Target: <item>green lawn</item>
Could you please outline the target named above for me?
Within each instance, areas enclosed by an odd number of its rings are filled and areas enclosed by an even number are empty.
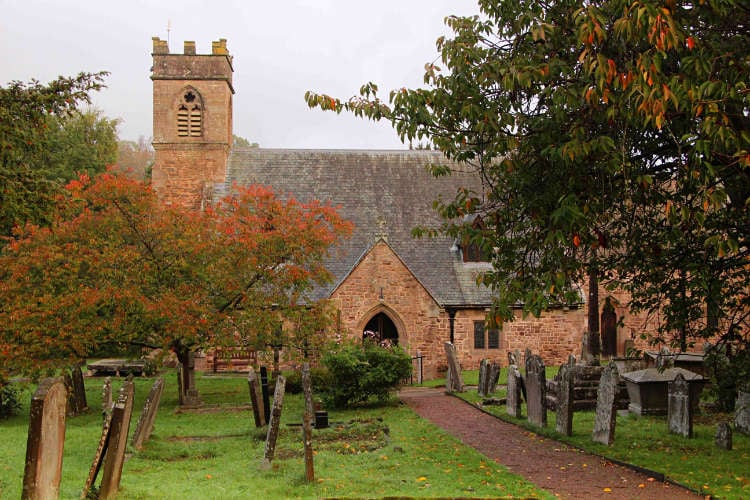
[[[728,451],[717,448],[714,443],[717,422],[731,420],[732,416],[727,414],[701,414],[694,418],[694,437],[690,439],[669,433],[665,416],[618,415],[616,422],[615,443],[610,447],[592,442],[591,435],[594,424],[594,411],[576,412],[574,416],[572,437],[566,437],[555,432],[555,413],[548,410],[548,427],[542,429],[530,425],[525,418],[515,419],[507,414],[505,406],[487,406],[483,409],[492,414],[545,436],[569,443],[584,450],[616,460],[637,465],[662,474],[668,478],[705,495],[711,495],[715,498],[750,498],[750,437],[735,432],[733,436],[733,450]],[[481,401],[474,387],[458,396],[473,404]],[[468,372],[465,378],[476,383],[476,372]],[[505,397],[505,391],[503,386],[493,397]],[[508,373],[504,369],[499,382],[504,384]],[[525,404],[522,415],[526,415]]]
[[[314,431],[316,481],[312,485],[305,482],[300,427],[287,425],[301,423],[303,402],[299,395],[286,395],[283,413],[283,425],[272,470],[261,471],[259,467],[264,450],[265,430],[255,430],[251,412],[246,405],[249,399],[245,377],[199,377],[197,383],[208,409],[197,413],[177,413],[176,382],[174,372],[166,372],[166,385],[153,436],[141,452],[132,451],[124,467],[120,498],[297,498],[398,496],[491,497],[504,496],[549,498],[547,494],[418,417],[404,405],[394,403],[386,406],[329,412],[330,429]],[[78,498],[86,478],[101,431],[101,379],[86,379],[88,400],[91,410],[88,414],[68,419],[63,466],[62,498]],[[0,498],[20,498],[28,421],[28,402],[32,387],[24,395],[25,406],[21,415],[0,422]],[[136,405],[131,426],[132,432],[153,379],[137,378],[136,383]]]

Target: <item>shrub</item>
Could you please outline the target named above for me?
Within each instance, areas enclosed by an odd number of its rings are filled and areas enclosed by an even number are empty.
[[[311,367],[311,380],[313,392],[319,392],[327,388],[330,384],[331,377],[328,371],[325,367]],[[301,374],[301,369],[295,370],[284,371],[283,374],[286,380],[285,392],[292,394],[298,394],[303,392]]]
[[[327,404],[340,408],[364,402],[375,396],[381,402],[388,399],[390,392],[398,387],[411,373],[411,357],[399,346],[389,346],[383,347],[372,341],[366,341],[362,343],[344,343],[328,351],[323,357],[322,362],[332,377],[329,384],[325,389],[324,398]]]
[[[15,414],[20,410],[21,406],[19,399],[19,392],[17,388],[10,384],[0,379],[0,419],[6,418]]]

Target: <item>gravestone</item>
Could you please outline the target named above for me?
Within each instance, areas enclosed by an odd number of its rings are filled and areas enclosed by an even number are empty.
[[[518,361],[519,356],[517,355],[517,351],[515,352],[508,351],[507,353],[509,365],[518,365]]]
[[[676,377],[668,383],[668,424],[669,432],[686,437],[691,438],[693,433],[692,418],[692,407],[690,399],[690,391],[688,383],[682,375],[678,373]]]
[[[118,398],[113,407],[112,416],[103,464],[102,480],[99,490],[99,499],[105,499],[115,498],[119,488],[125,456],[128,435],[134,400],[134,386],[131,381],[127,381],[120,390]]]
[[[111,414],[113,402],[112,399],[112,390],[111,379],[110,377],[106,377],[103,384],[102,391],[102,414],[105,419]]]
[[[572,429],[574,409],[574,389],[575,367],[575,358],[573,357],[568,363],[561,366],[559,374],[559,382],[557,398],[556,419],[556,431],[567,436],[572,436]]]
[[[100,440],[96,451],[94,459],[90,468],[89,474],[83,490],[81,498],[87,498],[92,487],[100,470],[107,447],[111,425],[112,415],[111,413],[105,413]]]
[[[520,418],[521,416],[521,375],[516,365],[510,365],[508,369],[507,391],[506,400],[506,411],[510,416]]]
[[[145,442],[149,439],[153,430],[155,418],[157,414],[164,385],[164,379],[159,378],[153,385],[146,400],[141,414],[132,437],[131,444],[135,449],[140,450]]]
[[[494,362],[489,365],[488,381],[487,394],[494,393],[497,389],[501,368],[499,364]]]
[[[733,443],[732,442],[732,430],[730,425],[726,422],[722,422],[717,425],[717,429],[715,437],[715,444],[718,448],[726,450],[732,450]]]
[[[250,366],[247,381],[248,379],[248,387],[250,395],[255,425],[258,428],[264,426],[266,422],[265,417],[265,410],[263,406],[263,397],[261,387],[254,369]]]
[[[599,358],[601,350],[600,336],[599,332],[585,332],[582,339],[581,356],[581,362],[587,366],[599,366],[600,364]]]
[[[83,373],[80,365],[76,365],[71,371],[71,375],[72,391],[70,396],[71,398],[72,408],[74,415],[78,415],[88,410],[88,406],[87,401]]]
[[[458,361],[456,350],[454,345],[449,342],[444,342],[444,348],[446,353],[450,374],[450,387],[447,388],[448,392],[464,392],[464,385],[462,377],[460,365]]]
[[[477,390],[478,395],[482,397],[487,397],[487,378],[489,366],[489,360],[483,358],[480,362]]]
[[[657,369],[661,371],[674,367],[674,360],[675,356],[671,352],[667,346],[662,346],[657,356],[655,364]]]
[[[595,420],[592,436],[593,441],[609,446],[613,443],[616,423],[616,399],[618,382],[619,376],[617,368],[614,362],[610,362],[602,371],[597,394],[597,402]]]
[[[539,355],[529,355],[527,350],[526,363],[526,377],[525,381],[528,421],[532,424],[541,427],[547,426],[547,418],[545,401],[546,399],[546,379],[544,362]]]
[[[47,378],[40,383],[31,400],[29,426],[22,494],[22,499],[54,499],[59,497],[65,434],[65,419],[67,411],[68,398],[67,389],[61,378]]]
[[[739,389],[735,405],[735,419],[734,417],[735,430],[746,435],[750,435],[750,393]]]
[[[266,366],[261,366],[260,368],[261,390],[263,402],[264,415],[264,419],[266,423],[270,422],[270,413],[271,411],[269,395],[269,387],[268,372]]]
[[[265,470],[270,469],[275,452],[275,448],[278,435],[285,391],[285,377],[282,375],[278,375],[276,381],[273,403],[270,418],[264,453],[264,457],[260,468]]]
[[[307,482],[314,482],[314,452],[312,444],[312,430],[314,414],[314,407],[312,393],[311,373],[309,363],[304,363],[302,371],[302,382],[305,404],[305,408],[303,418],[303,436],[305,467],[305,477]]]

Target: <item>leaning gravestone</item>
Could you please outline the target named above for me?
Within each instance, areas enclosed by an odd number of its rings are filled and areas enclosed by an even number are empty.
[[[750,392],[740,390],[738,392],[738,396],[735,403],[735,419],[734,417],[735,429],[739,432],[750,436]]]
[[[260,467],[265,470],[270,469],[275,452],[275,448],[279,430],[281,414],[282,412],[286,381],[284,375],[277,375],[276,384],[272,408],[270,416],[269,425],[264,453],[264,458]]]
[[[480,362],[479,372],[478,379],[477,392],[480,397],[487,397],[487,378],[489,366],[489,360],[483,358]]]
[[[597,392],[597,402],[594,429],[592,435],[592,440],[609,446],[613,443],[616,423],[616,397],[618,389],[618,384],[619,376],[617,368],[614,362],[610,362],[602,371],[602,373]]]
[[[686,437],[691,438],[693,433],[692,416],[692,409],[689,385],[682,374],[678,373],[676,377],[668,383],[668,424],[669,432]]]
[[[715,444],[718,448],[726,450],[732,450],[732,430],[730,425],[726,422],[722,422],[717,425],[717,429],[715,437]]]
[[[153,385],[144,405],[141,415],[137,423],[132,437],[131,444],[135,449],[140,450],[145,442],[149,439],[153,430],[155,419],[157,414],[164,385],[164,380],[160,377]]]
[[[42,381],[31,399],[30,416],[22,494],[22,499],[54,499],[59,497],[59,488],[61,477],[65,431],[65,420],[68,401],[67,389],[61,378],[47,378]]]
[[[263,406],[263,396],[261,387],[257,376],[253,367],[250,367],[247,379],[249,392],[252,406],[255,425],[258,428],[262,427],[266,424],[265,415],[265,410]]]
[[[81,498],[88,498],[90,490],[94,484],[101,467],[107,447],[112,417],[111,411],[110,413],[104,413],[104,420],[100,439],[89,473],[88,477],[83,490]]]
[[[525,382],[526,386],[527,412],[529,422],[536,426],[543,427],[547,425],[547,418],[545,401],[546,397],[546,379],[544,363],[539,355],[530,355],[527,350],[526,363],[526,378]]]
[[[72,408],[75,415],[78,415],[88,410],[88,407],[85,388],[83,373],[80,365],[76,365],[71,371],[72,391],[71,395],[72,401]]]
[[[454,345],[449,342],[445,342],[444,345],[451,377],[451,383],[448,392],[464,392],[464,385],[462,377],[460,365],[458,361],[456,350]]]
[[[509,365],[508,371],[506,405],[506,411],[510,416],[520,418],[521,416],[521,375],[516,365]]]
[[[559,382],[557,398],[556,419],[556,431],[567,436],[572,436],[572,429],[573,419],[575,363],[574,356],[568,363],[561,366],[559,374]]]
[[[103,465],[103,476],[99,491],[99,499],[113,499],[118,493],[125,456],[128,435],[134,400],[134,387],[132,382],[128,381],[121,387],[118,399],[113,408],[110,428]]]
[[[110,377],[106,377],[103,384],[102,391],[102,413],[105,420],[111,413],[113,404],[112,397],[112,390],[111,379]]]

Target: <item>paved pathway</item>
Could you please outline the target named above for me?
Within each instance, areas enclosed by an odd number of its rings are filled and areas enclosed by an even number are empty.
[[[440,389],[416,388],[406,388],[400,392],[400,398],[418,414],[434,423],[473,448],[537,485],[563,498],[674,499],[695,499],[701,497],[683,488],[655,480],[647,475],[612,463],[604,459],[537,435],[487,414],[458,398],[447,395]]]

